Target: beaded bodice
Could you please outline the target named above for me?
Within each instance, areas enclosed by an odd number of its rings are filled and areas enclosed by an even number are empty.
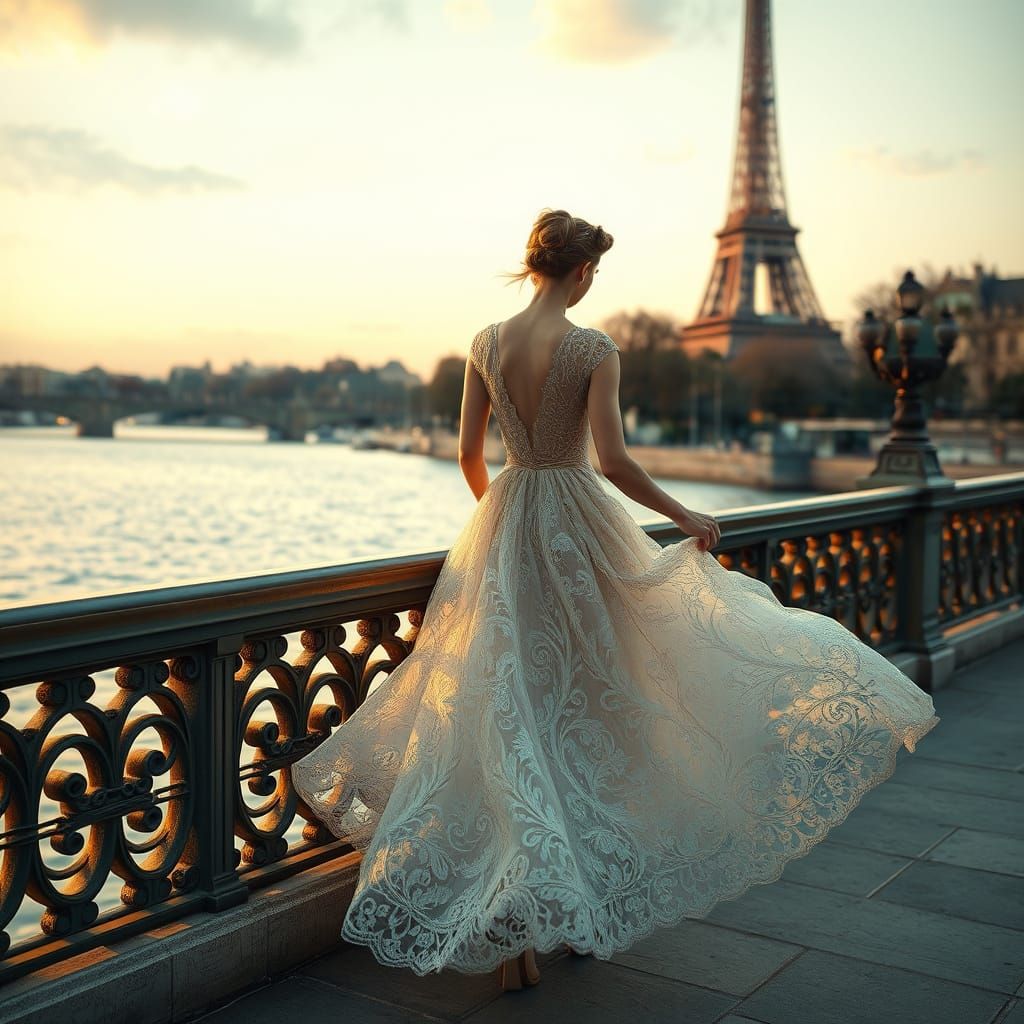
[[[588,464],[589,423],[586,412],[590,374],[606,355],[617,349],[608,334],[594,328],[574,327],[563,338],[555,350],[550,370],[543,384],[532,435],[520,418],[508,394],[499,366],[496,340],[499,324],[495,323],[480,331],[473,339],[470,356],[487,389],[506,451],[507,464],[533,468],[561,465]]]

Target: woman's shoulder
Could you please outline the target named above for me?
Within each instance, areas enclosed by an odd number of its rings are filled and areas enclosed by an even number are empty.
[[[583,328],[578,332],[579,344],[579,357],[578,361],[581,365],[584,376],[589,377],[593,370],[611,353],[619,350],[613,339],[605,332],[597,328]]]
[[[486,363],[484,356],[484,347],[495,329],[498,322],[494,322],[484,327],[477,331],[472,340],[470,347],[470,358],[478,370],[482,370]]]
[[[619,348],[609,334],[598,328],[590,327],[582,329],[585,334],[592,342],[598,351],[601,351],[606,354],[614,349],[616,350]]]

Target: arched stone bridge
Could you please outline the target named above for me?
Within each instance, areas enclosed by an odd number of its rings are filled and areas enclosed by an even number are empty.
[[[119,420],[144,414],[161,413],[177,419],[190,415],[209,414],[240,417],[254,424],[267,425],[278,440],[303,441],[307,432],[321,425],[336,426],[351,425],[354,417],[350,410],[312,405],[303,400],[249,399],[220,403],[151,397],[35,396],[4,396],[0,401],[0,407],[16,411],[46,412],[66,417],[77,424],[79,437],[114,437],[114,424]]]

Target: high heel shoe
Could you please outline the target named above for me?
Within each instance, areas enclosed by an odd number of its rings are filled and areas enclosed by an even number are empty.
[[[529,986],[536,985],[540,979],[540,973],[536,963],[534,950],[529,948],[516,957],[503,961],[498,970],[498,977],[499,985],[503,991],[517,990]]]

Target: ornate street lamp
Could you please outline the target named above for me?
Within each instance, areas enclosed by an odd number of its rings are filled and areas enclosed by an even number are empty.
[[[890,437],[880,451],[876,467],[870,475],[857,481],[859,487],[876,487],[896,484],[919,483],[941,486],[952,485],[940,467],[937,452],[928,435],[924,405],[920,392],[921,386],[941,377],[960,330],[947,307],[942,310],[939,323],[934,326],[919,316],[925,290],[908,269],[897,291],[902,314],[891,325],[881,322],[870,309],[858,325],[858,337],[877,376],[897,388]]]

